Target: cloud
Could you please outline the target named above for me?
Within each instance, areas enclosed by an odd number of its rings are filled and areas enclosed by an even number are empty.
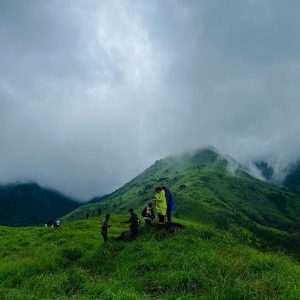
[[[297,157],[300,149],[298,139],[300,128],[297,115],[300,108],[298,84],[300,75],[300,42],[298,38],[299,19],[297,15],[300,5],[298,1],[227,1],[92,1],[7,1],[0,3],[0,156],[0,181],[5,182],[20,179],[31,179],[81,198],[109,192],[123,184],[158,158],[173,153],[210,144],[240,161],[269,157],[275,161],[292,160]]]

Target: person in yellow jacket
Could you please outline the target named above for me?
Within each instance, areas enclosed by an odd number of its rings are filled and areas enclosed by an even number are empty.
[[[167,203],[165,195],[165,191],[162,188],[158,187],[155,190],[154,202],[158,215],[158,224],[164,224],[165,222],[165,218],[167,210]]]

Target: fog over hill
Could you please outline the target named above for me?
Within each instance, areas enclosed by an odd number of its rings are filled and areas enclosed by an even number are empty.
[[[244,164],[250,161],[273,161],[278,174],[299,157],[300,151],[299,137],[300,129],[299,115],[300,43],[299,35],[300,21],[300,1],[209,0],[197,1],[95,1],[72,1],[2,0],[0,7],[0,183],[30,179],[76,197],[88,199],[92,196],[111,192],[132,178],[156,160],[167,155],[211,145]]]

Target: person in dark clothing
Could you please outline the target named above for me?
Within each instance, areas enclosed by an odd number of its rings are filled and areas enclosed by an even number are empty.
[[[110,220],[110,215],[108,214],[106,214],[106,216],[102,223],[101,232],[102,236],[104,240],[104,242],[107,242],[107,233],[109,227],[110,229],[111,225],[108,224],[109,218]]]
[[[86,213],[86,219],[90,218],[89,217],[89,213]]]
[[[58,219],[56,219],[53,224],[54,226],[54,228],[58,228],[60,225],[60,220]]]
[[[174,200],[171,193],[170,189],[164,186],[164,187],[161,188],[165,191],[165,195],[167,204],[167,222],[170,223],[171,223],[171,216],[172,212],[174,209]]]
[[[53,220],[49,219],[47,222],[47,227],[52,227],[53,225]]]
[[[137,238],[138,234],[139,221],[138,217],[135,212],[133,208],[130,208],[129,211],[130,215],[130,219],[127,221],[122,222],[122,224],[130,224],[130,240],[135,240]]]
[[[102,212],[100,207],[99,206],[97,210],[98,214],[98,217],[100,217]]]
[[[149,203],[148,206],[143,209],[142,214],[143,217],[145,221],[145,223],[147,227],[151,227],[152,225],[152,221],[154,220],[155,216],[153,209],[153,204],[151,203]]]

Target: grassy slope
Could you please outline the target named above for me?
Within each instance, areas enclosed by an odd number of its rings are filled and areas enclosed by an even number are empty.
[[[186,154],[180,157],[171,157],[158,161],[144,172],[118,190],[104,198],[98,203],[92,203],[87,206],[82,206],[65,217],[65,221],[83,218],[88,210],[90,214],[95,213],[98,206],[109,212],[127,212],[129,208],[133,207],[140,211],[143,206],[152,199],[154,187],[164,184],[170,186],[176,202],[174,215],[209,224],[213,224],[230,231],[239,233],[242,229],[249,231],[249,243],[260,246],[277,247],[283,249],[288,249],[299,254],[299,248],[295,239],[299,232],[300,201],[300,197],[281,189],[276,186],[258,180],[239,170],[233,174],[228,171],[228,161],[220,157],[213,151],[207,149],[190,154]]]
[[[300,265],[288,258],[279,254],[263,253],[242,244],[226,232],[208,225],[187,223],[187,228],[171,235],[154,229],[142,233],[138,241],[127,244],[117,243],[111,240],[107,245],[103,245],[99,235],[99,218],[88,219],[69,223],[56,230],[52,228],[18,228],[0,227],[0,299],[65,299],[71,297],[75,299],[216,299],[300,299]],[[124,216],[114,216],[112,220],[113,226],[110,235],[118,235],[127,226],[118,224]]]

